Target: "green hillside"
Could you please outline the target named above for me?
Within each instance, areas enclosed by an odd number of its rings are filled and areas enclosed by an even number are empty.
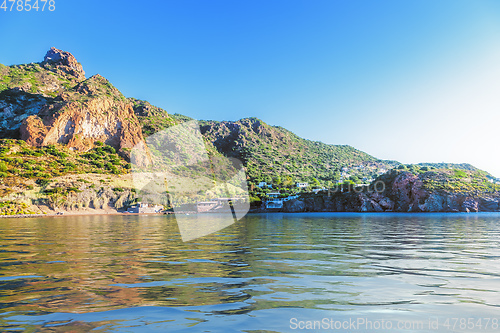
[[[208,121],[202,122],[201,130],[204,136],[225,156],[234,157],[242,160],[246,166],[251,182],[267,181],[268,183],[277,182],[313,182],[316,178],[320,183],[335,182],[349,178],[361,181],[373,178],[400,163],[392,161],[383,161],[347,145],[329,145],[321,142],[306,140],[281,127],[271,126],[256,118],[247,118],[232,122],[224,122]]]

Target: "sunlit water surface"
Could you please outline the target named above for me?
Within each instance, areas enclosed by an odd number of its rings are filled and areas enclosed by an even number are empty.
[[[77,332],[150,332],[275,332],[318,331],[371,332],[399,331],[403,332],[500,331],[500,214],[367,214],[310,213],[249,215],[239,222],[217,233],[183,244],[174,218],[166,216],[90,216],[0,220],[0,331]]]

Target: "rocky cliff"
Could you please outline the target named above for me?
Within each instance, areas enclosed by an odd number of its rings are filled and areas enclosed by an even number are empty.
[[[33,146],[44,146],[57,143],[66,145],[74,150],[87,151],[93,147],[97,140],[115,148],[124,156],[128,156],[128,149],[143,141],[142,130],[131,104],[113,87],[109,83],[106,79],[98,74],[80,83],[71,90],[60,94],[53,102],[42,107],[38,114],[29,116],[23,121],[20,127],[21,139]]]
[[[466,178],[453,179],[448,170],[440,170],[415,174],[409,171],[391,170],[375,181],[369,188],[340,188],[314,195],[304,195],[297,199],[284,202],[283,212],[290,212],[324,211],[339,212],[485,212],[500,211],[500,193],[497,186],[490,185],[488,179],[480,172],[471,171]],[[477,184],[469,188],[457,188],[460,184],[475,183]],[[436,180],[442,180],[442,185]],[[478,187],[484,190],[478,191]]]
[[[74,76],[77,81],[81,81],[85,80],[85,73],[82,66],[71,53],[60,50],[53,47],[46,53],[43,63],[42,62],[43,67],[61,76],[65,76],[69,75]]]
[[[7,88],[0,93],[0,102],[2,127],[12,135],[18,129],[18,136],[32,146],[46,146],[52,144],[63,144],[74,150],[87,151],[94,147],[96,141],[102,142],[117,149],[123,157],[128,158],[130,149],[138,143],[144,141],[141,126],[134,111],[133,103],[126,98],[102,76],[95,75],[86,80],[82,66],[71,53],[52,48],[46,53],[43,63],[17,66],[2,69]]]

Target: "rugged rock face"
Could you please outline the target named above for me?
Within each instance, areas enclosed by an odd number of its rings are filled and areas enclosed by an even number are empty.
[[[129,157],[129,150],[143,140],[141,128],[130,103],[125,99],[117,98],[111,94],[98,94],[101,85],[108,83],[103,77],[96,75],[76,87],[73,93],[62,94],[56,103],[45,105],[37,115],[30,116],[24,120],[21,126],[21,139],[34,146],[44,146],[59,143],[80,151],[86,151],[92,148],[97,140],[116,148],[124,156]]]
[[[91,149],[96,141],[101,141],[117,149],[123,157],[129,157],[129,150],[143,140],[142,129],[136,116],[131,101],[127,99],[103,77],[97,74],[85,80],[85,73],[81,65],[72,54],[52,47],[46,54],[42,63],[6,67],[0,65],[0,75],[4,83],[0,84],[0,129],[3,137],[19,137],[31,145],[39,147],[57,143],[66,145],[75,150],[84,151]]]
[[[417,176],[409,172],[401,172],[387,182],[385,190],[381,192],[371,190],[358,192],[354,191],[323,194],[300,198],[285,202],[283,212],[323,211],[338,212],[388,212],[392,211],[399,212],[465,212],[500,211],[500,193],[485,193],[474,195],[462,193],[432,192],[426,189],[421,179]]]
[[[283,211],[286,212],[304,212],[306,208],[304,201],[296,199],[292,200],[291,200],[284,202]]]
[[[38,115],[31,115],[23,121],[20,130],[22,139],[32,146],[44,146],[59,143],[80,151],[86,151],[92,148],[97,140],[114,147],[124,155],[128,154],[127,149],[130,149],[138,143],[143,141],[141,129],[130,104],[122,102],[117,102],[104,98],[90,99],[83,105],[77,102],[71,102],[60,106],[50,105],[41,110]]]
[[[55,71],[56,73],[60,71],[64,73],[68,73],[74,76],[79,81],[85,80],[85,73],[82,66],[71,53],[60,50],[53,47],[45,54],[43,65],[44,67],[49,68]]]
[[[82,66],[71,53],[52,48],[47,53],[41,65],[36,64],[1,68],[2,72],[10,80],[7,89],[0,93],[0,124],[4,133],[11,137],[19,137],[31,145],[39,147],[57,143],[66,145],[75,150],[84,151],[91,149],[96,141],[101,141],[117,149],[121,155],[128,158],[130,149],[143,140],[142,129],[136,116],[131,101],[126,98],[102,76],[95,75],[86,80]]]
[[[63,196],[55,194],[49,195],[47,199],[42,200],[41,204],[45,204],[51,209],[56,210],[61,209],[70,211],[84,208],[97,209],[113,209],[120,210],[129,205],[136,198],[136,194],[127,189],[122,190],[118,192],[107,186],[98,187],[96,188],[85,185],[84,186],[80,186],[78,191],[72,191],[66,195]],[[53,188],[66,188],[69,183],[61,182],[57,182],[52,185]]]
[[[42,96],[24,92],[20,89],[13,89],[0,93],[0,137],[5,138],[15,138],[19,137],[19,129],[23,120],[27,117],[38,113],[43,107],[47,105],[47,98]]]

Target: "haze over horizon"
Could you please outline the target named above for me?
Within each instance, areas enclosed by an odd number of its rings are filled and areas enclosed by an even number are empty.
[[[257,117],[272,125],[279,125],[305,138],[332,144],[348,144],[378,158],[396,160],[405,163],[434,162],[469,163],[500,178],[499,129],[500,115],[500,3],[495,1],[346,1],[266,1],[236,2],[227,0],[201,1],[155,1],[144,4],[128,1],[102,3],[92,0],[84,2],[57,2],[55,11],[34,12],[0,11],[0,63],[7,65],[42,61],[46,51],[52,46],[72,53],[81,62],[88,77],[100,73],[128,97],[144,99],[172,113],[181,113],[198,119],[233,120],[248,117]]]

